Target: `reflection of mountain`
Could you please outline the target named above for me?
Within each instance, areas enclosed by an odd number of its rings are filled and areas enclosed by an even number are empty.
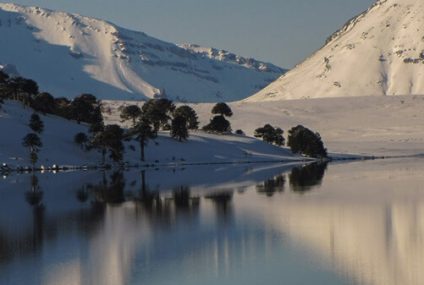
[[[249,264],[255,266],[249,256],[264,257],[270,254],[273,234],[263,231],[261,226],[252,226],[254,219],[248,219],[241,224],[237,220],[233,201],[236,190],[256,183],[265,177],[273,176],[276,183],[265,182],[266,188],[284,186],[285,177],[280,171],[288,168],[266,165],[257,167],[245,166],[232,168],[219,166],[217,172],[230,170],[234,173],[241,172],[247,181],[240,178],[224,181],[222,177],[215,182],[208,183],[208,189],[198,185],[195,193],[187,186],[174,186],[160,194],[156,172],[128,173],[111,173],[97,176],[93,181],[83,185],[77,185],[70,191],[58,191],[62,194],[53,198],[60,187],[60,183],[51,183],[50,179],[56,180],[57,176],[40,176],[36,189],[44,194],[42,207],[27,205],[25,195],[19,196],[15,211],[25,213],[19,206],[26,210],[34,207],[33,216],[20,216],[19,220],[26,221],[22,231],[12,234],[12,224],[0,220],[0,247],[4,267],[0,271],[0,283],[5,282],[4,272],[16,277],[23,270],[29,271],[23,278],[26,283],[30,281],[36,284],[115,284],[126,284],[133,278],[155,284],[154,278],[163,278],[162,270],[171,271],[170,275],[177,276],[184,272],[183,280],[192,269],[210,277],[231,272],[235,265]],[[30,268],[26,264],[27,260],[45,260]],[[24,187],[34,190],[33,182]],[[7,281],[11,284],[20,284],[22,281]],[[182,177],[188,177],[190,173],[182,172]],[[57,207],[65,201],[70,205]],[[252,210],[246,217],[256,214]],[[21,265],[14,268],[14,261]],[[3,194],[15,194],[11,191]],[[123,202],[128,198],[132,202]],[[29,179],[22,180],[27,184]]]
[[[293,196],[293,198],[274,201],[280,207],[268,207],[267,217],[276,217],[268,220],[276,228],[289,235],[291,240],[298,242],[319,255],[323,261],[350,277],[358,283],[371,285],[424,284],[424,273],[421,268],[424,263],[424,196],[422,190],[424,179],[421,174],[422,168],[419,163],[394,165],[381,163],[381,170],[369,167],[364,163],[358,165],[338,166],[333,168],[326,178],[321,191],[302,196]]]
[[[231,231],[227,232],[225,227],[216,232],[215,223],[219,223],[220,219],[213,219],[222,215],[212,214],[221,210],[217,205],[232,203],[226,199],[201,200],[203,213],[199,212],[199,204],[194,202],[192,197],[187,196],[183,193],[175,191],[171,198],[157,200],[154,207],[147,206],[140,202],[128,202],[119,207],[107,207],[103,221],[95,236],[91,237],[81,252],[72,258],[64,260],[62,266],[47,274],[43,283],[48,284],[91,284],[120,285],[127,284],[134,278],[143,284],[155,284],[154,279],[163,279],[163,271],[167,272],[170,278],[174,278],[181,274],[181,269],[185,273],[194,268],[203,269],[208,267],[208,272],[215,274],[229,271],[235,260],[242,261],[243,255],[252,250],[258,254],[265,249],[260,231]],[[208,217],[206,224],[200,222],[200,216],[206,212]],[[251,250],[247,245],[254,245]],[[60,242],[60,246],[66,246]]]
[[[283,205],[284,211],[280,214],[281,220],[277,222],[282,231],[290,236],[293,240],[300,241],[309,248],[319,253],[321,257],[343,272],[356,280],[360,284],[384,285],[397,284],[424,284],[424,274],[421,269],[424,259],[423,251],[424,247],[424,219],[422,219],[424,207],[423,201],[414,204],[399,202],[389,205],[383,203],[366,205],[354,203],[339,203],[335,200],[331,203],[317,203],[317,201],[299,201]]]
[[[99,179],[85,190],[84,199],[80,199],[79,186],[66,195],[58,196],[61,202],[68,195],[75,209],[64,211],[55,206],[44,176],[39,177],[45,195],[43,199],[45,210],[38,216],[25,201],[24,190],[18,193],[21,204],[16,204],[16,213],[23,212],[27,217],[18,217],[18,221],[24,221],[17,232],[13,224],[0,217],[0,237],[2,264],[0,268],[0,284],[117,284],[168,284],[171,280],[176,284],[224,284],[233,284],[241,281],[245,284],[255,284],[257,278],[268,278],[269,284],[290,280],[290,271],[305,284],[319,280],[329,284],[343,284],[347,276],[357,284],[373,285],[388,284],[424,284],[424,276],[421,272],[424,231],[422,187],[424,180],[421,176],[422,166],[415,164],[394,166],[384,161],[331,166],[321,181],[325,168],[305,168],[299,177],[309,177],[308,189],[320,185],[320,191],[299,192],[283,191],[288,175],[274,171],[265,182],[252,181],[245,192],[237,193],[236,188],[219,183],[214,192],[209,189],[205,192],[195,191],[186,184],[175,186],[163,193],[151,191],[149,174],[145,173],[145,189],[141,192],[140,181],[123,183],[121,175],[108,176],[103,188],[97,186],[105,182]],[[14,191],[1,191],[0,210],[13,200]],[[256,191],[271,185],[281,194],[268,197]],[[119,204],[114,197],[122,198],[122,192],[133,200]],[[102,207],[97,203],[91,204],[96,198],[111,203]],[[317,267],[309,270],[310,261],[319,259]],[[303,245],[306,257],[294,250]],[[342,274],[334,277],[330,270]],[[105,193],[112,190],[120,194]],[[313,275],[322,270],[325,274]]]

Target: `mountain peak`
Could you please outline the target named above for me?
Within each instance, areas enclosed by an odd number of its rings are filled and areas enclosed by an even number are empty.
[[[37,7],[27,7],[9,3],[0,5],[0,32],[3,40],[9,44],[0,46],[0,66],[15,66],[18,73],[22,76],[36,80],[43,91],[47,91],[56,96],[73,97],[82,93],[92,93],[102,99],[142,99],[166,96],[171,99],[192,102],[212,102],[241,100],[256,92],[280,76],[285,71],[273,65],[245,58],[219,50],[220,57],[202,51],[208,49],[193,45],[180,46],[153,38],[142,32],[128,30],[103,20],[62,12],[58,12]]]
[[[263,101],[310,98],[359,96],[372,95],[395,95],[424,94],[424,2],[419,0],[378,0],[366,11],[349,21],[339,30],[329,37],[325,45],[310,57],[260,92],[246,100],[250,101]]]

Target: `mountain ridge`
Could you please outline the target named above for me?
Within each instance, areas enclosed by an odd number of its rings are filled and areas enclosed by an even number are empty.
[[[234,101],[245,98],[259,90],[286,71],[274,65],[242,57],[229,52],[212,48],[203,48],[194,44],[177,45],[153,38],[144,33],[122,28],[107,21],[74,14],[35,7],[24,6],[8,3],[0,3],[0,28],[3,39],[10,44],[0,47],[0,65],[13,66],[21,75],[35,80],[40,83],[41,89],[50,92],[56,96],[74,97],[81,93],[92,93],[102,99],[146,99],[156,97],[167,97],[176,101],[203,102]]]
[[[246,101],[274,101],[279,100],[336,97],[343,97],[379,95],[420,95],[424,94],[424,61],[424,2],[412,0],[378,0],[369,9],[348,21],[343,27],[334,33],[327,39],[326,44],[294,68],[256,94],[246,99]]]

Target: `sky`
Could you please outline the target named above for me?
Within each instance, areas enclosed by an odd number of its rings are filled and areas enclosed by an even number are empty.
[[[123,27],[144,32],[159,39],[176,43],[193,43],[208,47],[213,47],[227,50],[246,57],[251,57],[278,65],[285,68],[290,68],[300,62],[324,44],[326,38],[354,16],[367,9],[376,0],[207,0],[54,0],[15,0],[13,3],[36,6],[75,13],[107,20]]]

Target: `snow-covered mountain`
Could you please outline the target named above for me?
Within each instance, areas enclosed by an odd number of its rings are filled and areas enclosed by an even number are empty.
[[[327,42],[324,47],[286,74],[260,92],[246,100],[255,101],[311,98],[379,95],[395,95],[424,94],[424,0],[378,0],[366,11],[348,22],[345,26],[328,38]]]
[[[82,93],[92,93],[103,99],[139,99],[163,96],[180,101],[203,102],[231,101],[243,99],[255,93],[280,76],[285,71],[274,65],[239,56],[225,51],[188,44],[180,46],[153,38],[141,32],[131,31],[101,20],[34,7],[26,7],[13,4],[0,4],[0,66],[5,66],[22,76],[36,80],[44,91],[50,92],[56,96],[73,97]]]

